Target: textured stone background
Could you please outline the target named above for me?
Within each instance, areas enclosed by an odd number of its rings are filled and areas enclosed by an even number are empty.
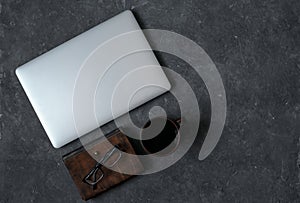
[[[209,99],[203,83],[193,72],[188,65],[176,58],[165,54],[157,54],[161,63],[177,71],[187,79],[196,92],[201,106],[202,119],[201,128],[197,140],[185,157],[171,167],[159,173],[136,177],[89,202],[136,202],[140,201],[157,202],[300,202],[300,145],[299,141],[300,119],[300,0],[294,0],[178,0],[134,0],[111,1],[107,0],[42,1],[0,0],[0,7],[0,140],[0,202],[82,202],[61,160],[61,156],[79,145],[78,141],[58,150],[53,149],[14,73],[16,67],[26,62],[126,9],[132,9],[142,28],[153,28],[171,30],[186,36],[195,41],[204,48],[216,64],[222,76],[227,93],[228,105],[228,116],[222,137],[218,145],[209,158],[201,162],[196,160],[209,120]],[[133,118],[140,120],[147,105],[133,113]],[[160,98],[154,102],[160,102],[164,98]],[[171,112],[177,110],[169,107]]]

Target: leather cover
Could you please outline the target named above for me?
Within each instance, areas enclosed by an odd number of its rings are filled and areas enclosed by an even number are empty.
[[[114,131],[110,136],[106,139],[101,139],[98,141],[93,143],[91,146],[83,148],[83,147],[68,154],[63,157],[63,161],[69,172],[83,200],[87,200],[93,197],[126,180],[133,176],[119,173],[102,166],[103,171],[105,175],[101,181],[97,183],[96,187],[94,188],[87,184],[83,182],[84,177],[94,168],[96,164],[96,160],[91,157],[89,153],[93,154],[95,153],[101,158],[109,151],[107,139],[109,140],[112,145],[117,145],[121,151],[126,152],[132,154],[136,154],[132,146],[128,140],[126,136],[119,131]],[[143,170],[143,167],[141,163],[138,159],[127,161],[121,157],[114,169],[126,167],[130,167],[132,172],[139,172]]]

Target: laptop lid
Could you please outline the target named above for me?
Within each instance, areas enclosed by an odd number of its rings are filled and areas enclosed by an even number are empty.
[[[66,42],[16,69],[16,74],[53,146],[58,148],[95,129],[100,126],[158,96],[170,89],[170,84],[152,51],[141,51],[151,49],[131,11],[125,11],[120,14]],[[75,105],[82,113],[80,116],[80,126],[76,126],[74,120],[74,94],[76,97]],[[85,112],[84,109],[90,109],[90,99],[92,99],[95,106],[94,112]],[[93,113],[97,118],[97,122],[90,119],[90,113]],[[117,99],[120,105],[116,102],[112,102],[113,98]],[[125,33],[133,33],[128,35]]]

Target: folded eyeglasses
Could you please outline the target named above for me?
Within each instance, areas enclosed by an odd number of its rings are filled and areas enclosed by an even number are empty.
[[[120,159],[122,155],[120,150],[119,149],[118,145],[116,145],[106,153],[100,161],[98,161],[92,170],[84,177],[83,182],[89,185],[94,189],[96,188],[96,184],[101,181],[104,177],[105,175],[102,168],[103,166],[107,168],[111,168],[117,164]]]

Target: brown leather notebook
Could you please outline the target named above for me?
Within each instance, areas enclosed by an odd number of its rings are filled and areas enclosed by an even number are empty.
[[[83,147],[68,154],[63,157],[63,161],[69,172],[83,200],[87,200],[126,180],[132,176],[116,172],[104,166],[112,166],[117,171],[119,166],[120,168],[129,167],[133,174],[143,171],[143,167],[141,163],[137,158],[128,161],[128,159],[122,159],[121,153],[110,146],[113,145],[117,148],[126,153],[135,154],[135,151],[125,135],[118,130],[110,135],[107,139],[100,139],[89,146],[84,148]],[[90,153],[100,158],[96,161],[89,153]],[[111,144],[108,143],[108,139]],[[102,165],[105,161],[106,163]]]

